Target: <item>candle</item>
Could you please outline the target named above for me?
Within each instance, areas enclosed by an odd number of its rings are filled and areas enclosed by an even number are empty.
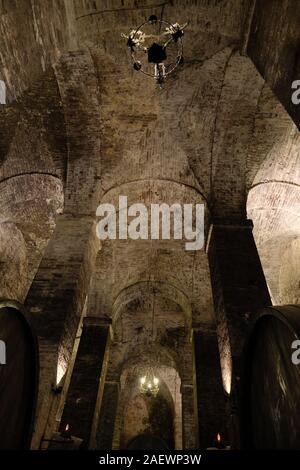
[[[226,446],[224,440],[222,438],[220,433],[218,433],[216,438],[215,445],[217,449],[224,449]]]
[[[61,431],[61,437],[68,439],[71,439],[71,435],[70,428],[69,424],[67,424],[64,429],[64,430]]]

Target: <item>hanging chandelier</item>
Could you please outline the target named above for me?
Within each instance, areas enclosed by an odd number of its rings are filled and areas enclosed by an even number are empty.
[[[158,19],[155,15],[151,15],[148,20],[143,23],[135,29],[131,30],[128,35],[122,34],[122,37],[127,38],[127,45],[130,51],[132,61],[134,69],[154,78],[157,84],[162,85],[170,74],[178,67],[178,65],[183,63],[183,40],[184,30],[188,23],[181,26],[177,23],[172,24],[167,21]]]
[[[153,368],[149,368],[144,376],[141,377],[140,380],[139,388],[141,393],[149,397],[154,396],[152,397],[156,397],[159,391],[159,380],[155,375],[152,369]]]
[[[142,376],[140,380],[140,392],[148,397],[156,397],[159,391],[159,381],[157,377],[155,377],[155,375],[149,371],[147,371],[146,375]]]
[[[155,374],[154,369],[152,365],[154,361],[148,360],[145,365],[146,373],[140,378],[139,387],[140,392],[148,397],[156,397],[159,392],[159,380]],[[151,333],[152,339],[149,345],[149,351],[155,351],[154,329],[155,317],[155,310],[154,305],[155,307],[154,297],[155,293],[153,289],[152,294],[153,298],[152,305],[152,314],[151,318],[152,328],[152,335]]]

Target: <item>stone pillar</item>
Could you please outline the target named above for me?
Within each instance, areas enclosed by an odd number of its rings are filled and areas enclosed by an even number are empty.
[[[207,329],[204,330],[194,329],[195,371],[196,370],[197,398],[198,419],[199,439],[199,447],[204,448],[211,447],[219,432],[225,439],[227,435],[226,422],[226,410],[225,395],[222,383],[219,351],[216,331]]]
[[[241,357],[251,317],[257,310],[272,304],[252,232],[253,226],[252,221],[246,220],[236,224],[215,224],[211,226],[207,248],[209,260],[213,295],[216,319],[224,389],[231,398],[230,413],[234,415],[237,411],[239,404],[238,385],[241,373]],[[231,416],[231,428],[232,432],[231,443],[234,447],[239,447],[239,430],[236,416]]]
[[[66,181],[64,195],[64,213],[57,217],[55,231],[47,246],[38,270],[27,297],[25,305],[32,315],[32,320],[41,344],[45,342],[50,351],[48,368],[51,360],[51,377],[56,377],[57,357],[62,370],[66,370],[73,348],[76,333],[87,293],[89,288],[90,278],[99,246],[99,241],[96,236],[94,216],[96,208],[95,189],[95,178],[98,173],[97,163],[100,150],[100,138],[99,123],[100,115],[98,78],[95,69],[93,60],[88,49],[80,51],[72,51],[61,56],[55,67],[55,71],[64,113],[67,134],[68,162],[65,175]],[[36,430],[32,442],[32,447],[37,449],[45,430],[51,406],[51,391],[46,375],[41,368],[38,402],[45,404],[39,410],[36,421]],[[80,115],[79,109],[84,111]]]
[[[96,249],[94,240],[91,236],[93,221],[91,217],[82,217],[78,218],[65,214],[58,217],[56,227],[26,298],[25,306],[30,313],[33,326],[39,338],[40,369],[38,402],[32,448],[39,448],[41,440],[45,431],[53,399],[52,387],[56,385],[56,377],[59,355],[66,369],[73,346],[89,283],[91,270],[94,263]]]
[[[67,397],[66,402],[61,421],[60,430],[62,430],[69,424],[71,434],[82,439],[85,447],[90,447],[95,420],[97,420],[97,410],[100,406],[102,396],[107,364],[110,341],[110,325],[106,323],[101,319],[96,317],[85,317],[83,323],[83,328],[80,342]]]
[[[42,445],[42,439],[44,436],[45,430],[55,397],[52,391],[53,386],[56,384],[56,375],[58,356],[58,351],[57,344],[54,344],[50,341],[48,341],[44,338],[39,338],[39,376],[38,397],[35,415],[34,430],[31,445],[33,449],[39,449]]]
[[[182,382],[181,386],[182,402],[182,429],[183,433],[182,438],[183,449],[197,449],[197,431],[195,410],[196,406],[195,400],[194,385],[189,383]]]
[[[182,449],[196,449],[198,446],[198,435],[197,412],[197,404],[196,381],[194,352],[193,341],[193,336],[189,334],[189,338],[184,339],[184,343],[178,348],[182,350],[180,354],[181,360],[180,374],[181,382],[182,417]]]
[[[101,406],[99,422],[98,422],[96,438],[96,446],[97,450],[111,450],[113,446],[113,441],[115,424],[118,406],[119,394],[119,382],[110,381],[105,382]]]

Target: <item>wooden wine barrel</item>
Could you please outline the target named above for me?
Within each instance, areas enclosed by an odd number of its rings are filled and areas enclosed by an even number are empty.
[[[243,447],[251,449],[300,449],[300,366],[292,363],[292,354],[296,351],[292,347],[292,343],[300,337],[300,306],[289,305],[277,307],[269,307],[260,312],[255,322],[245,349],[245,355],[241,397],[242,409],[242,435]]]
[[[0,356],[0,449],[25,449],[29,447],[32,432],[37,392],[38,378],[38,364],[37,343],[30,326],[21,307],[17,308],[13,302],[4,301],[0,303],[0,336],[1,346],[5,345],[5,354],[6,352],[5,364],[3,364],[3,347]]]

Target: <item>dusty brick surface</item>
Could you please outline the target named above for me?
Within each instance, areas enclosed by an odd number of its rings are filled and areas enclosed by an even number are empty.
[[[0,77],[7,85],[7,104],[0,107],[0,296],[25,302],[38,335],[41,364],[39,397],[33,445],[37,449],[59,402],[51,390],[56,381],[58,364],[67,371],[85,301],[87,314],[112,325],[114,335],[102,377],[103,395],[99,394],[94,380],[90,398],[88,382],[99,375],[104,342],[82,337],[69,391],[65,386],[66,411],[73,426],[87,441],[92,432],[95,447],[126,446],[134,434],[149,428],[157,430],[157,414],[152,423],[137,390],[137,382],[147,363],[154,364],[162,384],[162,400],[172,411],[162,427],[167,441],[166,422],[170,423],[176,448],[197,447],[218,427],[223,431],[224,422],[215,421],[214,403],[223,408],[217,347],[210,332],[217,331],[224,390],[229,387],[231,369],[237,367],[252,312],[270,302],[268,288],[274,303],[299,303],[299,167],[299,133],[289,115],[297,122],[299,108],[292,108],[289,101],[289,82],[299,74],[299,6],[297,0],[257,1],[253,12],[249,0],[173,0],[153,7],[153,1],[87,0],[1,0],[0,5]],[[206,208],[205,239],[208,249],[188,253],[181,241],[121,240],[100,242],[96,237],[96,207],[102,202],[117,204],[119,195],[127,195],[129,203],[143,202],[148,209],[151,203],[204,203]],[[162,90],[156,88],[152,80],[133,71],[122,35],[141,23],[152,13],[171,22],[189,23],[184,39],[185,62],[170,78]],[[74,397],[84,392],[86,406],[77,417]],[[247,217],[254,221],[254,232],[243,225]],[[139,429],[135,425],[139,415],[147,420]],[[141,415],[135,414],[135,402],[140,404]],[[191,343],[193,328],[197,341]],[[107,434],[103,433],[103,423],[107,423]],[[127,415],[131,424],[123,426]],[[200,375],[206,375],[205,388]]]

